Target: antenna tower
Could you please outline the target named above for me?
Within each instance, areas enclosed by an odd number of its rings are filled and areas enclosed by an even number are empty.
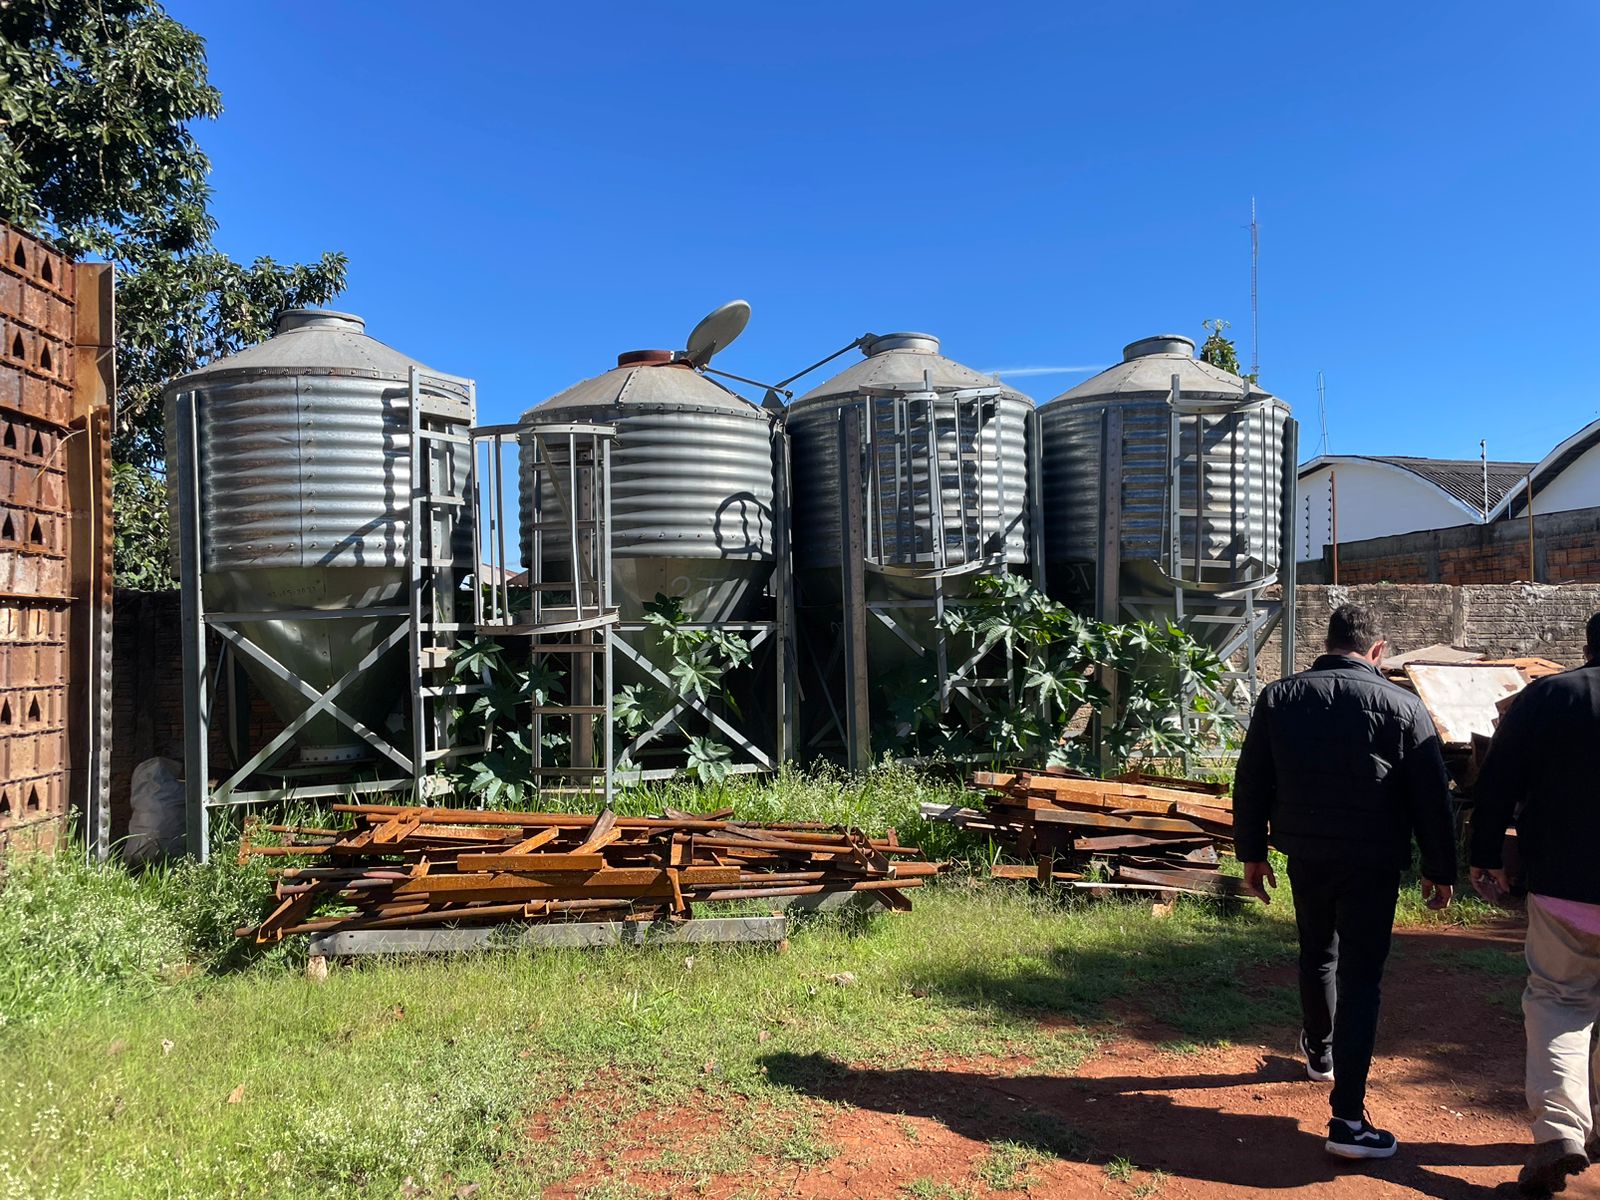
[[[1259,231],[1256,213],[1256,200],[1252,195],[1250,228],[1251,242],[1251,303],[1252,325],[1252,356],[1251,373],[1253,377],[1259,377],[1259,317],[1258,294]]]
[[[1319,370],[1317,374],[1317,384],[1319,419],[1321,432],[1319,453],[1325,455],[1329,453],[1329,444],[1327,414],[1325,398],[1325,380],[1323,371]]]

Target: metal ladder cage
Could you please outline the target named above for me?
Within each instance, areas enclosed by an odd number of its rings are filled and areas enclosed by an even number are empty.
[[[612,588],[611,449],[616,430],[612,425],[527,423],[478,427],[472,434],[477,479],[476,558],[488,571],[474,588],[474,629],[478,637],[518,639],[529,670],[549,669],[561,683],[562,694],[528,700],[526,733],[534,785],[542,790],[548,781],[584,782],[583,791],[600,795],[606,808],[612,805],[615,773],[612,726],[613,636],[619,619]],[[508,558],[507,491],[518,488],[518,460],[506,455],[523,453],[531,492],[530,561],[515,583]],[[501,732],[490,719],[479,752],[488,752]],[[464,686],[481,692],[489,681]]]
[[[439,704],[457,690],[448,678],[449,658],[462,627],[454,612],[456,584],[466,567],[464,525],[474,525],[469,499],[475,490],[470,463],[459,471],[454,447],[467,446],[477,397],[473,380],[411,368],[402,405],[406,411],[409,487],[404,544],[406,593],[404,605],[333,609],[288,609],[263,612],[209,612],[204,605],[198,410],[194,391],[176,397],[180,430],[177,489],[184,668],[184,741],[187,841],[190,854],[209,860],[211,811],[298,799],[333,799],[357,795],[408,793],[419,801],[439,795],[444,783],[433,772],[435,763],[454,754],[449,709]],[[399,617],[393,630],[340,679],[320,693],[234,626],[266,621],[368,621]],[[355,679],[403,647],[408,658],[405,738],[393,741],[343,711],[337,700]],[[275,677],[308,700],[308,707],[263,746],[247,754],[244,731],[249,703],[239,666],[246,660]],[[380,768],[369,777],[358,773],[365,764],[282,765],[298,731],[318,715],[332,716],[374,751]],[[217,785],[211,785],[210,742],[218,694],[225,694],[230,720],[227,732],[234,771]],[[215,633],[223,642],[223,653],[212,662],[208,635]]]
[[[630,665],[670,700],[660,717],[627,740],[621,754],[635,766],[619,772],[618,779],[631,783],[670,779],[681,775],[680,767],[644,767],[643,758],[675,725],[682,732],[682,719],[692,719],[726,744],[731,753],[726,769],[734,775],[772,772],[790,758],[795,739],[795,683],[798,677],[791,632],[795,621],[792,576],[789,435],[781,422],[773,423],[772,448],[775,487],[772,514],[774,541],[774,569],[769,588],[773,606],[771,619],[737,621],[683,621],[681,628],[736,635],[746,640],[752,657],[740,670],[757,672],[770,667],[772,674],[771,742],[765,745],[759,739],[764,731],[755,714],[741,713],[739,704],[717,704],[715,694],[704,699],[686,692],[648,652],[646,640],[653,626],[641,621],[625,621],[617,626],[616,649]]]
[[[864,419],[847,409],[841,416],[842,591],[846,608],[857,606],[921,658],[933,657],[941,712],[947,712],[958,697],[980,716],[990,715],[997,689],[1009,699],[1015,688],[1015,663],[1005,662],[1003,675],[986,676],[979,673],[993,653],[974,648],[957,660],[943,623],[950,600],[949,584],[964,577],[1005,568],[1007,541],[1015,526],[1035,516],[1029,547],[1039,541],[1035,506],[1026,495],[1017,519],[1007,524],[1008,501],[1004,465],[1011,450],[997,407],[1001,387],[938,390],[926,375],[922,388],[874,387],[864,389]],[[842,639],[825,661],[813,662],[820,679],[827,680],[843,657],[846,696],[843,706],[828,705],[831,725],[844,737],[850,767],[865,767],[871,748],[865,731],[867,678],[865,624],[846,611]],[[931,595],[868,597],[860,571],[886,576],[926,581]],[[1036,444],[1023,449],[1034,457]]]
[[[1171,583],[1176,625],[1187,630],[1199,624],[1224,630],[1216,652],[1225,665],[1220,687],[1203,689],[1208,699],[1240,725],[1246,725],[1261,687],[1258,660],[1272,634],[1281,628],[1281,674],[1292,673],[1294,660],[1293,613],[1294,607],[1297,423],[1286,417],[1278,474],[1262,471],[1259,511],[1245,515],[1233,499],[1241,485],[1248,493],[1253,482],[1247,438],[1255,421],[1255,460],[1263,465],[1273,461],[1271,420],[1256,420],[1271,407],[1267,400],[1250,401],[1247,381],[1239,401],[1194,401],[1183,398],[1178,375],[1172,376],[1161,570]],[[1162,598],[1123,596],[1121,607],[1137,620],[1161,620]],[[1253,541],[1262,546],[1278,543],[1279,564],[1248,562],[1247,549]],[[1186,694],[1178,715],[1184,732],[1206,715],[1195,708],[1196,697]],[[1215,558],[1211,547],[1219,530],[1225,534],[1222,556]],[[1269,601],[1264,592],[1281,582],[1281,599]],[[1214,478],[1225,480],[1222,489],[1212,487]],[[1184,520],[1192,523],[1186,540]],[[1242,654],[1242,667],[1233,663]]]

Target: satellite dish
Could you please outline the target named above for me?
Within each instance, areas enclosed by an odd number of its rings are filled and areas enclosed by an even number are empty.
[[[705,366],[715,354],[730,345],[745,329],[751,314],[750,304],[743,300],[734,300],[719,307],[700,321],[689,336],[683,357],[696,368]]]

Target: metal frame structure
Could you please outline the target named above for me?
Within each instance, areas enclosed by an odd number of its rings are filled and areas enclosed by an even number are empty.
[[[1226,630],[1216,652],[1226,665],[1220,689],[1205,689],[1207,696],[1238,722],[1246,725],[1261,687],[1257,660],[1274,632],[1280,630],[1281,674],[1293,673],[1295,660],[1294,611],[1295,604],[1298,422],[1285,418],[1280,483],[1282,499],[1276,535],[1280,548],[1278,570],[1224,592],[1203,589],[1207,566],[1226,570],[1231,564],[1206,560],[1203,553],[1204,481],[1207,471],[1205,419],[1228,419],[1254,413],[1270,401],[1248,405],[1184,404],[1177,375],[1173,376],[1169,402],[1172,412],[1167,449],[1167,502],[1164,573],[1171,582],[1171,591],[1156,595],[1124,595],[1121,574],[1122,517],[1121,502],[1122,411],[1113,406],[1102,413],[1102,449],[1099,494],[1101,533],[1094,592],[1097,619],[1114,624],[1126,616],[1143,621],[1167,619],[1170,613],[1181,628],[1205,625]],[[1182,517],[1194,517],[1195,544],[1185,550],[1180,534]],[[1183,471],[1194,471],[1194,507],[1183,506]],[[1185,728],[1199,716],[1190,697],[1179,717]],[[1193,432],[1193,454],[1185,452],[1185,423]],[[1281,585],[1280,599],[1268,600],[1264,594],[1272,585]],[[1243,654],[1243,666],[1233,667],[1234,658]]]
[[[456,472],[454,446],[468,446],[477,393],[472,380],[411,368],[405,404],[408,413],[410,464],[409,531],[406,539],[406,604],[344,609],[290,609],[262,612],[207,612],[204,602],[201,487],[196,392],[178,394],[179,442],[177,492],[184,660],[185,776],[188,846],[203,862],[210,854],[210,815],[213,810],[299,798],[310,799],[408,791],[419,799],[440,793],[440,781],[432,773],[433,764],[454,754],[449,710],[435,707],[461,690],[442,675],[463,625],[454,615],[454,587],[462,570],[456,533],[475,489],[470,461],[464,478]],[[320,691],[297,676],[234,626],[263,621],[369,620],[399,617],[395,629],[337,681]],[[403,749],[341,709],[338,697],[356,678],[403,645],[408,658],[407,748]],[[236,666],[246,659],[279,679],[310,702],[306,710],[246,759],[239,731],[245,701]],[[334,718],[372,748],[389,773],[387,777],[355,778],[357,764],[279,765],[303,725],[323,713]],[[236,769],[221,782],[211,783],[210,744],[216,694],[225,682],[231,721],[229,735]],[[424,387],[463,389],[466,399],[452,399]],[[210,634],[223,640],[223,652],[214,663],[210,653]]]
[[[982,715],[991,711],[986,691],[1011,688],[1010,675],[987,677],[976,673],[995,650],[976,650],[955,662],[943,626],[950,580],[1006,567],[1004,535],[998,548],[984,546],[985,516],[1007,512],[1004,469],[985,472],[977,431],[983,428],[985,411],[1005,390],[997,386],[938,391],[925,376],[923,388],[865,388],[866,405],[843,408],[839,431],[843,637],[823,662],[812,652],[817,675],[826,682],[843,659],[844,686],[841,706],[823,689],[832,725],[843,737],[849,769],[860,770],[871,762],[867,632],[869,619],[879,623],[918,656],[933,658],[941,713],[959,699]],[[867,598],[867,573],[927,581],[931,596]],[[1027,507],[1035,581],[1043,567],[1036,489],[1029,489]],[[922,469],[929,518],[925,524],[917,518],[919,463]],[[1004,425],[993,422],[996,464],[1005,462]],[[949,533],[959,528],[960,561],[951,563]],[[1030,420],[1030,469],[1037,467],[1038,449]],[[962,441],[968,424],[975,436]]]
[[[652,627],[645,622],[623,622],[617,626],[617,649],[672,700],[663,715],[628,741],[622,751],[630,760],[685,715],[692,715],[725,739],[735,756],[728,768],[731,773],[746,774],[773,771],[790,758],[795,736],[791,631],[794,626],[790,512],[790,473],[787,432],[778,421],[773,424],[773,457],[775,482],[773,514],[775,572],[770,587],[775,609],[772,620],[736,622],[683,622],[683,628],[735,634],[745,638],[753,655],[747,669],[759,670],[762,658],[770,658],[774,679],[774,740],[770,754],[747,729],[717,711],[709,701],[681,693],[676,682],[637,644]],[[618,776],[628,782],[668,779],[680,774],[676,768],[636,769]]]
[[[615,426],[586,423],[525,423],[478,427],[472,431],[474,465],[481,451],[488,450],[488,471],[474,474],[487,483],[487,498],[475,482],[473,503],[481,518],[474,526],[475,559],[491,570],[487,588],[480,580],[474,591],[474,628],[480,636],[525,638],[530,665],[541,660],[564,664],[565,696],[531,706],[529,736],[534,782],[556,779],[599,781],[605,808],[612,806],[614,782],[613,705],[613,650],[619,623],[612,585],[611,447]],[[528,606],[519,609],[513,602],[507,548],[505,457],[509,442],[518,449],[531,448],[531,550],[527,573]],[[564,722],[569,736],[569,760],[565,765],[545,762],[546,721]],[[489,749],[496,730],[491,726],[479,751]],[[593,722],[602,721],[596,757]],[[461,691],[482,690],[482,685],[467,685]]]

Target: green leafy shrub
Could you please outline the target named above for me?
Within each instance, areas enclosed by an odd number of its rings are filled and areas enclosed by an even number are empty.
[[[983,710],[972,704],[942,704],[935,679],[927,668],[888,689],[892,727],[885,732],[889,743],[939,758],[1024,765],[1062,765],[1113,771],[1135,758],[1172,759],[1190,755],[1224,735],[1232,722],[1209,702],[1209,694],[1220,687],[1224,665],[1211,650],[1174,625],[1143,622],[1114,625],[1079,616],[1017,575],[1002,574],[977,577],[971,600],[948,608],[942,627],[960,646],[1006,678],[1006,702]],[[1070,733],[1088,715],[1101,719],[1103,758],[1097,759],[1088,738]],[[1099,678],[1108,672],[1118,680],[1116,703]]]

